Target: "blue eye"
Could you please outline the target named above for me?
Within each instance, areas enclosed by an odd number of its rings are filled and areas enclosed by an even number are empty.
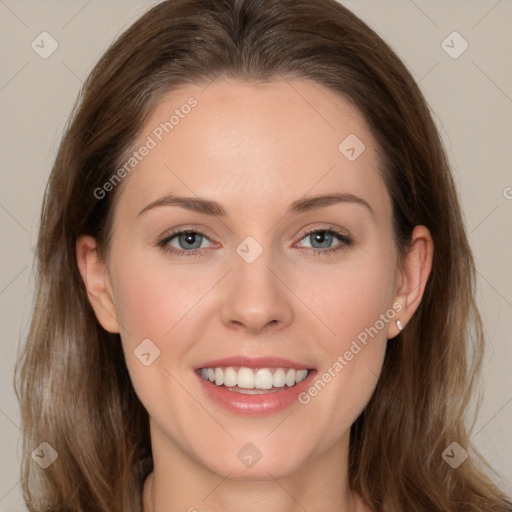
[[[184,250],[189,249],[194,249],[201,248],[202,243],[205,239],[204,235],[194,232],[184,232],[180,233],[174,237],[177,241],[180,247],[179,248]]]
[[[186,256],[193,255],[198,255],[203,252],[197,250],[205,248],[201,245],[205,240],[209,240],[204,233],[192,230],[184,230],[175,232],[164,239],[159,244],[164,251]],[[178,247],[171,245],[171,244],[175,239],[178,244]]]
[[[311,252],[316,255],[336,252],[342,250],[346,250],[352,243],[352,239],[343,233],[330,229],[316,229],[307,233],[301,240],[308,239],[310,244]],[[332,244],[336,240],[340,243],[333,247]]]
[[[163,251],[181,256],[201,256],[208,248],[208,242],[212,241],[203,233],[199,231],[190,229],[185,229],[171,233],[158,243]],[[345,250],[352,245],[353,241],[349,236],[341,232],[331,229],[319,229],[317,228],[306,233],[301,240],[309,239],[310,246],[296,246],[302,249],[307,249],[307,252],[317,255],[322,255],[331,254],[340,251]],[[332,245],[335,241],[339,241],[337,245]]]

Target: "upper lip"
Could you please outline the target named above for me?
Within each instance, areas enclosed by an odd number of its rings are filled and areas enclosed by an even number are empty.
[[[283,368],[306,369],[313,369],[310,365],[295,361],[285,358],[269,356],[252,357],[244,356],[233,356],[209,361],[197,366],[196,370],[203,368],[210,368],[234,366],[252,368]]]

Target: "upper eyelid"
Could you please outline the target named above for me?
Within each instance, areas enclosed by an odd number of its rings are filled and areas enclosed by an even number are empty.
[[[165,240],[184,233],[197,233],[211,240],[212,236],[208,234],[208,230],[202,228],[191,226],[185,226],[185,227],[167,230],[165,233],[159,236],[159,240]]]

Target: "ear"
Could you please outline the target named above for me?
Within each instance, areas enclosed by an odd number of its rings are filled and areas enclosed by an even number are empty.
[[[416,226],[412,233],[411,238],[402,267],[399,271],[397,278],[397,289],[394,302],[401,304],[401,309],[396,308],[397,313],[396,320],[400,320],[403,329],[421,303],[427,281],[431,271],[434,248],[433,240],[429,230],[424,226]],[[388,339],[395,337],[400,331],[395,321],[391,323],[388,332]]]
[[[85,235],[78,238],[76,245],[76,252],[78,267],[86,288],[89,300],[99,322],[107,332],[115,333],[119,333],[119,326],[115,309],[114,298],[109,275],[106,263],[102,260],[98,253],[96,240],[90,236]]]

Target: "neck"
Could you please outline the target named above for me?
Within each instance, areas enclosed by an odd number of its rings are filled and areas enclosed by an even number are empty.
[[[348,494],[341,504],[335,503],[325,506],[306,507],[282,486],[281,490],[283,494],[279,500],[267,495],[263,487],[250,502],[253,506],[244,506],[244,510],[252,512],[260,512],[264,507],[280,512],[301,512],[305,510],[312,512],[320,511],[325,512],[329,511],[336,512],[366,512],[367,510],[358,496],[352,493]],[[146,480],[143,497],[143,512],[172,512],[176,511],[199,512],[217,512],[224,511],[228,512],[239,510],[239,506],[234,504],[245,503],[234,497],[226,498],[230,501],[218,500],[207,505],[204,498],[190,501],[188,507],[176,506],[176,500],[162,497],[155,488],[155,476],[152,472]],[[283,503],[278,509],[273,503]],[[283,495],[288,494],[288,499]]]
[[[158,450],[154,457],[154,470],[145,483],[143,495],[143,512],[234,512],[239,510],[242,503],[245,512],[259,512],[266,509],[279,512],[362,512],[366,510],[358,497],[348,488],[348,442],[336,450],[304,465],[305,469],[281,478],[275,478],[269,470],[253,479],[230,479],[230,472],[224,477],[205,468],[179,450],[174,451],[173,456],[162,456],[165,450]]]

